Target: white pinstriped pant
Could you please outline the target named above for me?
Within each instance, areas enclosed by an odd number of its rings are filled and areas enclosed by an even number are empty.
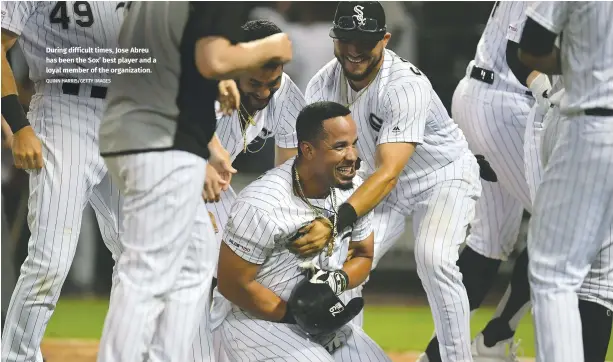
[[[223,322],[214,332],[216,338],[220,338],[227,352],[230,361],[237,361],[254,362],[258,361],[319,362],[347,362],[368,360],[373,362],[386,361],[391,361],[380,347],[359,327],[349,323],[334,333],[340,343],[340,347],[331,354],[320,344],[329,341],[333,336],[322,337],[315,339],[310,337],[295,325],[270,322],[251,318],[239,310],[232,310]]]
[[[374,209],[373,224],[375,236],[374,265],[382,258],[404,232],[406,216],[412,214],[415,239],[415,255],[418,275],[426,292],[431,309],[439,342],[442,359],[446,361],[472,361],[470,349],[469,302],[459,269],[456,264],[459,254],[459,247],[464,241],[468,225],[474,216],[474,208],[481,191],[477,161],[472,154],[467,153],[457,160],[434,172],[422,180],[422,192],[409,200],[401,200],[397,203],[391,203],[387,198]],[[343,302],[362,294],[357,288],[342,295]],[[354,323],[361,323],[360,315],[354,319]],[[399,202],[410,203],[405,205]]]
[[[105,160],[114,179],[121,188],[124,198],[125,231],[121,238],[124,249],[117,262],[117,283],[111,295],[109,310],[106,317],[98,357],[98,362],[131,362],[142,361],[144,355],[150,361],[186,361],[198,326],[203,315],[209,308],[210,287],[216,258],[216,245],[211,222],[201,197],[207,161],[190,153],[179,151],[165,151],[110,157]]]
[[[219,337],[211,341],[210,325],[210,315],[207,311],[204,315],[200,324],[195,338],[192,347],[191,357],[190,361],[197,362],[207,362],[211,361],[221,362],[225,362],[229,361],[225,350]],[[231,186],[228,191],[222,192],[219,202],[213,203],[207,203],[206,207],[215,224],[216,228],[215,234],[216,238],[216,243],[214,277],[217,273],[217,266],[219,250],[222,240],[223,231],[227,222],[232,205],[236,198],[236,194]],[[220,296],[215,290],[214,295]],[[216,356],[213,359],[212,355]]]
[[[97,133],[100,112],[104,109],[104,100],[74,96],[60,95],[59,87],[37,88],[38,95],[33,96],[28,117],[41,141],[44,166],[41,170],[29,171],[28,223],[31,233],[28,248],[28,255],[23,265],[9,305],[2,340],[2,361],[42,361],[39,348],[47,325],[51,317],[73,260],[81,227],[83,211],[87,203],[91,204],[95,212],[104,242],[115,258],[121,250],[118,239],[118,232],[121,216],[120,208],[121,200],[118,188],[111,181],[104,162],[99,153]]]
[[[520,94],[516,91],[500,90],[477,80],[466,77],[460,81],[453,95],[451,111],[453,118],[465,134],[470,149],[476,155],[483,155],[498,176],[498,182],[482,181],[483,192],[476,206],[475,217],[471,224],[470,234],[466,240],[467,245],[478,253],[491,259],[507,260],[517,242],[524,208],[531,210],[531,202],[529,192],[526,186],[524,154],[524,137],[527,117],[534,102],[532,97]]]
[[[528,234],[528,249],[530,257],[529,271],[537,344],[537,358],[538,362],[553,361],[560,362],[583,361],[582,327],[578,309],[578,299],[583,299],[601,304],[611,309],[613,304],[613,245],[613,182],[613,117],[582,116],[569,118],[555,116],[555,110],[548,113],[545,126],[542,132],[541,153],[544,169],[536,193],[533,217]]]

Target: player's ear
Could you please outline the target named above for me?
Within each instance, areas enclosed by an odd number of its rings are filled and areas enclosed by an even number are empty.
[[[313,159],[314,155],[314,149],[312,144],[308,142],[303,142],[301,145],[301,150],[304,157],[308,160],[309,160]]]
[[[387,32],[384,36],[383,40],[382,38],[383,44],[383,46],[385,49],[391,37],[391,33]]]

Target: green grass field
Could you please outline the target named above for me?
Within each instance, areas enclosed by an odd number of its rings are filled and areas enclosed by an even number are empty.
[[[367,306],[365,314],[365,331],[385,350],[391,352],[420,351],[424,349],[433,332],[433,323],[428,306],[417,306],[413,307],[401,306]],[[107,300],[81,300],[61,299],[47,329],[46,338],[99,339],[108,305]],[[522,356],[534,356],[534,340],[533,329],[529,314],[522,320],[515,339],[521,339]],[[484,326],[493,312],[493,308],[481,308],[472,318],[473,335]],[[613,360],[613,343],[609,343],[607,360]]]

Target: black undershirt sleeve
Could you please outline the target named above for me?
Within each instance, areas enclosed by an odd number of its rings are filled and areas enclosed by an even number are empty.
[[[557,34],[554,33],[545,28],[529,17],[528,17],[525,24],[519,44],[519,48],[524,52],[528,53],[535,56],[542,56],[550,54],[552,52]]]
[[[523,85],[527,87],[526,81],[528,76],[533,70],[529,68],[520,61],[518,57],[518,53],[519,45],[511,40],[507,41],[506,54],[506,60],[509,67],[515,76],[519,81]]]
[[[191,32],[197,37],[216,36],[220,36],[228,39],[231,43],[235,44],[241,41],[242,35],[242,31],[241,27],[243,22],[241,16],[236,16],[236,3],[220,1],[210,2],[191,1],[190,5],[193,11],[192,18],[198,20],[189,24],[191,28]]]

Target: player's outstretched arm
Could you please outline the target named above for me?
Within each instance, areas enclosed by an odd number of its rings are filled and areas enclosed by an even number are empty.
[[[287,304],[273,292],[263,286],[254,279],[260,266],[245,260],[238,255],[222,241],[220,252],[218,266],[218,289],[221,294],[231,302],[259,318],[266,320],[275,322],[284,321],[287,311]]]
[[[16,82],[7,57],[8,50],[14,45],[17,40],[17,36],[3,29],[1,34],[2,52],[1,50],[2,71],[1,79],[2,115],[8,124],[13,134],[12,149],[15,167],[22,169],[38,169],[43,167],[42,147],[41,143],[28,121],[24,111],[18,99]]]
[[[352,195],[347,201],[355,210],[357,217],[364,215],[371,210],[383,200],[395,187],[399,176],[411,157],[415,150],[415,143],[386,143],[377,146],[375,160],[377,169]]]
[[[244,43],[240,43],[233,45],[228,39],[217,36],[206,37],[199,40],[196,44],[196,65],[201,74],[205,77],[211,79],[227,79],[234,78],[247,71],[261,67],[270,62],[282,64],[289,62],[292,58],[292,51],[291,42],[286,34],[280,33],[258,40]]]

